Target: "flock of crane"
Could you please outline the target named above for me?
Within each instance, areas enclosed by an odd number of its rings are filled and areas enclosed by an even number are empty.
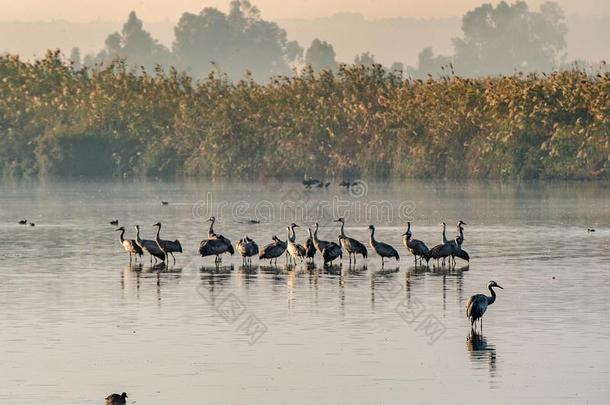
[[[345,218],[339,218],[334,221],[341,224],[337,242],[318,239],[318,223],[314,223],[314,231],[308,227],[308,237],[303,245],[297,243],[295,228],[300,226],[294,223],[286,227],[287,240],[283,241],[274,235],[271,242],[260,251],[256,242],[247,236],[240,239],[234,246],[228,238],[214,231],[215,217],[209,217],[210,224],[207,238],[200,242],[199,253],[202,257],[215,256],[215,264],[221,262],[223,253],[233,255],[236,250],[246,264],[251,264],[252,257],[258,255],[259,259],[277,263],[277,259],[285,254],[288,261],[295,264],[299,261],[313,262],[317,252],[322,257],[324,265],[331,264],[337,259],[342,259],[344,250],[348,255],[350,263],[356,263],[357,255],[368,258],[368,250],[365,244],[345,234]],[[404,244],[413,256],[416,265],[433,260],[455,266],[455,257],[470,261],[469,255],[462,247],[464,240],[464,228],[465,222],[460,220],[457,224],[458,235],[452,239],[446,238],[446,224],[442,222],[442,243],[430,248],[423,242],[412,237],[411,222],[407,222],[407,231],[402,235]],[[178,240],[165,240],[160,237],[162,223],[158,222],[152,226],[157,228],[155,240],[140,239],[140,225],[135,225],[137,239],[124,239],[125,228],[121,227],[115,230],[120,232],[120,242],[129,255],[131,264],[132,257],[142,256],[145,252],[150,255],[151,260],[168,262],[170,255],[175,263],[174,253],[182,253],[182,246]],[[494,281],[490,281],[488,285],[491,296],[480,294],[473,295],[467,302],[466,314],[471,322],[471,329],[475,329],[475,323],[479,321],[482,330],[482,317],[486,310],[496,299],[494,288],[502,288]],[[393,258],[398,261],[400,257],[398,251],[389,244],[379,241],[375,237],[375,225],[369,225],[370,236],[369,245],[381,259],[382,268],[386,258]],[[117,220],[110,224],[118,224]]]
[[[210,224],[207,239],[202,240],[199,247],[199,253],[202,257],[215,256],[215,263],[221,262],[223,253],[233,255],[236,250],[246,264],[251,263],[252,257],[258,255],[259,259],[277,263],[277,259],[285,254],[288,261],[295,264],[306,261],[313,262],[317,252],[322,258],[324,265],[331,264],[338,259],[342,259],[345,251],[348,255],[350,264],[357,262],[357,255],[368,258],[368,250],[365,244],[345,234],[345,218],[339,218],[334,221],[341,224],[337,242],[318,239],[318,223],[314,223],[314,231],[308,227],[308,237],[303,245],[297,243],[295,228],[300,226],[294,223],[286,227],[287,238],[284,242],[274,234],[272,242],[260,250],[256,242],[246,235],[233,246],[228,238],[214,231],[215,217],[209,217]],[[459,221],[457,225],[458,235],[453,239],[446,239],[446,224],[442,222],[442,243],[429,249],[423,241],[412,238],[411,223],[407,222],[407,231],[402,235],[404,244],[413,256],[416,264],[422,264],[425,259],[427,265],[430,260],[442,261],[443,266],[448,259],[450,265],[456,265],[455,257],[470,261],[469,255],[462,247],[464,240],[464,221]],[[129,255],[130,259],[140,257],[145,253],[149,254],[151,260],[168,262],[170,256],[176,261],[174,253],[182,253],[182,247],[179,240],[168,240],[160,238],[161,222],[153,225],[157,230],[155,240],[141,239],[139,225],[135,226],[137,239],[125,239],[125,228],[121,227],[115,230],[121,232],[119,237],[122,245]],[[369,246],[381,259],[381,265],[384,266],[386,258],[399,260],[399,253],[394,247],[375,238],[375,225],[369,225],[370,236]]]

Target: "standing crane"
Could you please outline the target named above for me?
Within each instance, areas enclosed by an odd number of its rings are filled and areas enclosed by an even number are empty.
[[[415,265],[417,265],[418,257],[421,265],[422,258],[429,262],[429,249],[423,241],[415,239],[412,239],[411,226],[410,222],[407,222],[407,231],[403,235],[403,242],[409,251],[414,257]]]
[[[199,254],[203,257],[214,255],[215,256],[215,263],[218,263],[222,260],[220,255],[224,253],[234,254],[234,249],[229,239],[222,235],[214,233],[213,226],[216,220],[213,216],[208,219],[210,223],[208,234],[208,239],[200,241]]]
[[[114,231],[121,231],[119,238],[121,244],[124,248],[129,254],[130,264],[132,263],[132,255],[137,262],[137,256],[142,256],[143,252],[141,248],[137,245],[135,240],[131,239],[124,239],[125,230],[124,226],[119,228]]]
[[[242,256],[244,265],[251,264],[251,257],[259,253],[259,249],[257,244],[251,239],[247,235],[243,237],[245,238],[240,239],[236,245],[235,250]]]
[[[296,242],[296,236],[294,228],[299,226],[294,223],[287,227],[288,238],[287,241],[287,251],[289,255],[289,260],[293,261],[296,266],[296,259],[299,258],[302,262],[305,255],[306,251],[304,247]]]
[[[158,245],[155,240],[142,240],[140,237],[140,227],[136,223],[135,227],[136,231],[136,243],[142,250],[150,255],[150,261],[151,265],[154,256],[155,264],[157,263],[157,259],[165,261],[165,255]]]
[[[382,242],[377,241],[374,236],[375,230],[374,225],[369,225],[370,235],[370,244],[372,248],[382,259],[382,269],[384,266],[384,260],[387,256],[389,258],[394,257],[398,262],[399,256],[397,250],[390,245]]]
[[[497,288],[504,289],[494,281],[490,281],[488,284],[488,288],[491,293],[491,296],[487,296],[483,294],[476,294],[470,297],[466,305],[466,316],[470,318],[471,326],[471,330],[475,333],[474,325],[477,320],[481,321],[480,322],[480,330],[482,334],[482,318],[487,309],[487,307],[495,302],[496,298],[496,294],[493,288]]]
[[[158,222],[152,226],[157,228],[156,238],[155,240],[158,246],[165,255],[167,262],[169,262],[168,258],[168,254],[172,256],[173,260],[173,264],[175,264],[175,258],[173,254],[174,252],[178,253],[182,253],[183,251],[179,240],[172,241],[168,240],[164,240],[160,238],[161,223]]]
[[[272,238],[273,242],[265,246],[262,250],[259,255],[259,259],[263,260],[264,259],[269,259],[271,264],[274,259],[277,265],[277,258],[283,255],[287,247],[287,243],[283,242],[278,238],[274,235]]]
[[[314,245],[312,232],[310,227],[308,227],[308,237],[305,244],[305,255],[306,259],[311,259],[312,264],[313,263],[315,254],[316,253],[316,249]]]
[[[366,246],[357,240],[353,238],[346,236],[344,230],[345,219],[342,217],[335,220],[335,222],[341,222],[341,228],[339,237],[339,241],[342,248],[343,249],[348,252],[349,259],[350,265],[352,262],[352,254],[354,257],[354,264],[356,264],[356,255],[361,254],[363,258],[368,258],[368,252]]]

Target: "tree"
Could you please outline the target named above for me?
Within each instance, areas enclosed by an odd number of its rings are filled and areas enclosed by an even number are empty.
[[[376,63],[374,59],[374,55],[370,54],[371,53],[367,51],[355,57],[354,63],[358,65],[371,66]]]
[[[81,58],[80,49],[77,47],[73,47],[70,54],[70,62],[71,62],[74,69],[75,70],[80,70],[81,66]]]
[[[129,14],[127,22],[123,26],[121,33],[116,32],[108,36],[105,41],[105,48],[99,53],[95,59],[96,64],[103,62],[108,63],[118,58],[125,58],[128,64],[138,66],[142,66],[148,70],[154,69],[156,65],[169,66],[172,62],[171,54],[166,47],[158,43],[158,41],[152,38],[151,34],[143,29],[143,24],[134,11]]]
[[[511,5],[502,0],[495,8],[490,4],[485,4],[466,13],[462,20],[463,38],[453,38],[455,53],[454,57],[456,69],[459,73],[470,75],[503,74],[511,73],[516,69],[524,71],[548,71],[562,62],[565,58],[566,43],[565,38],[567,30],[563,12],[556,3],[548,2],[541,5],[538,12],[530,11],[526,3],[521,0]]]
[[[448,67],[452,62],[452,57],[441,55],[435,55],[431,47],[426,47],[418,55],[418,67],[408,67],[407,72],[412,78],[419,79],[426,78],[428,74],[435,76],[441,73],[442,69]]]
[[[184,13],[175,28],[175,39],[173,49],[179,68],[190,70],[196,76],[200,77],[213,70],[213,64],[232,79],[241,78],[248,69],[255,79],[264,80],[273,75],[290,74],[289,63],[295,60],[302,52],[297,43],[288,41],[286,32],[275,23],[261,19],[259,10],[246,0],[232,0],[228,15],[215,8],[205,8],[198,14]]]
[[[335,70],[337,66],[335,58],[335,52],[332,45],[325,41],[316,38],[312,42],[305,55],[305,63],[310,66],[315,70],[320,70],[324,69]]]

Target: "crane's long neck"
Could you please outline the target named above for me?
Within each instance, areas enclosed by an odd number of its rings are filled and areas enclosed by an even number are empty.
[[[341,221],[341,237],[345,237],[344,228],[344,223],[345,222]]]
[[[410,230],[411,226],[409,221],[408,224],[408,225],[406,233],[409,235],[410,234]]]
[[[294,242],[294,240],[291,233],[291,227],[287,227],[287,238],[288,242]]]
[[[375,229],[373,228],[371,228],[370,233],[370,240],[371,244],[375,244],[376,242],[374,235],[375,231]]]
[[[318,240],[318,235],[317,237],[318,229],[318,224],[316,224],[315,227],[313,235],[313,239],[317,244]]]
[[[140,234],[140,230],[138,226],[136,229],[136,240],[137,242],[141,242]]]
[[[460,224],[459,229],[459,233],[462,240],[463,242],[464,238],[463,229],[464,229]]]
[[[293,225],[292,227],[291,225],[290,229],[292,233],[291,241],[294,242],[295,242],[296,238],[296,234],[295,233]]]
[[[156,239],[157,241],[160,240],[160,233],[161,225],[158,225],[157,228]]]
[[[123,230],[125,229],[121,230],[120,236],[119,236],[120,238],[120,242],[123,243],[124,239],[125,230]]]
[[[496,299],[496,294],[494,290],[493,291],[493,286],[489,286],[489,289],[491,293],[491,297],[487,297],[488,301],[488,305],[490,305],[494,303]]]
[[[208,236],[209,234],[209,236],[214,234],[213,226],[215,222],[215,218],[214,217],[211,221],[209,228]]]
[[[446,224],[443,223],[443,230],[442,234],[443,242],[444,244],[448,242],[447,238],[446,237]]]

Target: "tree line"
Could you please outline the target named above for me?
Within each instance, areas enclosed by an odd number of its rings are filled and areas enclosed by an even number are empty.
[[[227,14],[213,7],[204,8],[199,14],[184,13],[174,28],[174,42],[169,48],[161,44],[146,31],[142,22],[133,11],[120,31],[110,34],[100,52],[82,57],[78,48],[72,49],[71,58],[75,66],[83,65],[90,67],[107,65],[118,59],[124,59],[131,66],[141,67],[151,73],[158,66],[168,69],[174,67],[197,78],[205,77],[210,71],[222,72],[235,81],[243,77],[247,72],[258,81],[265,81],[275,75],[287,75],[310,66],[315,70],[330,69],[336,72],[339,65],[332,44],[316,37],[306,50],[298,42],[288,40],[287,32],[275,23],[262,19],[259,10],[247,0],[231,0]],[[459,75],[473,77],[491,74],[509,74],[515,71],[530,72],[550,71],[567,63],[565,34],[567,29],[563,12],[555,2],[543,3],[538,11],[530,10],[525,2],[518,1],[510,5],[503,1],[495,6],[484,4],[466,13],[462,20],[463,37],[453,38],[454,55],[435,55],[432,48],[425,48],[419,53],[417,66],[406,66],[398,61],[388,66],[389,70],[404,71],[410,78],[426,78],[428,74],[439,77],[448,66]],[[355,56],[353,63],[371,66],[376,63],[374,55],[368,51]]]
[[[606,70],[594,74],[576,69],[548,73],[466,78],[448,72],[437,79],[415,80],[376,64],[337,65],[337,70],[308,68],[294,75],[279,75],[262,84],[250,76],[234,81],[226,74],[213,71],[199,81],[173,68],[151,72],[131,69],[125,61],[114,61],[101,68],[76,67],[57,52],[49,52],[43,59],[27,62],[12,54],[0,56],[0,172],[16,176],[74,175],[91,176],[196,176],[250,178],[302,176],[306,173],[329,177],[512,178],[607,178],[610,143],[610,75]]]

